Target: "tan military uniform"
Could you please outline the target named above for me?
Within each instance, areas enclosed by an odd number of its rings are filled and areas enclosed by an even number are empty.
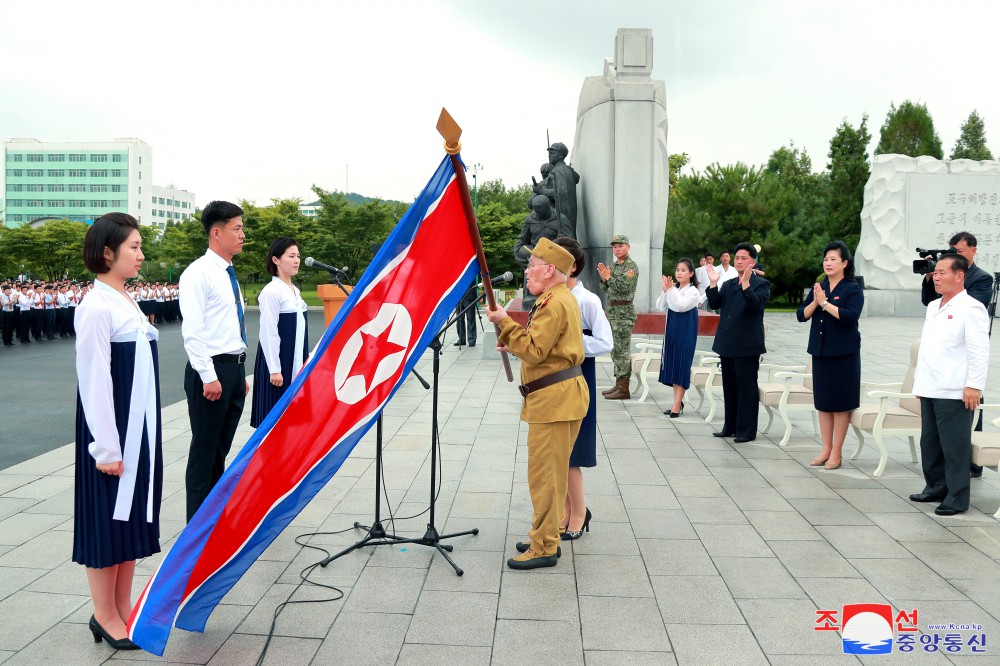
[[[529,393],[524,400],[520,418],[529,424],[528,443],[528,480],[533,508],[532,528],[529,533],[532,550],[538,554],[555,555],[560,542],[559,527],[565,507],[569,455],[589,405],[589,391],[583,376],[578,376]],[[521,362],[521,382],[525,384],[558,371],[580,365],[584,358],[581,317],[578,303],[565,284],[559,284],[540,294],[530,316],[527,328],[523,328],[508,317],[500,322],[500,340]]]

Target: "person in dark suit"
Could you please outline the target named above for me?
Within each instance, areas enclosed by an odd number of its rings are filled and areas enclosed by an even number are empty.
[[[720,272],[714,267],[706,267],[709,283],[706,295],[710,308],[719,311],[720,318],[712,350],[721,357],[725,416],[723,429],[712,434],[718,437],[735,437],[734,443],[742,443],[754,440],[757,432],[759,399],[757,377],[761,355],[765,353],[763,313],[771,292],[771,282],[753,273],[757,252],[753,245],[743,242],[735,247],[734,264],[740,279],[726,281],[719,287]]]
[[[969,267],[965,275],[964,288],[970,296],[984,305],[989,313],[989,307],[992,295],[993,283],[993,278],[990,273],[975,265],[975,259],[977,252],[977,238],[968,231],[960,231],[949,240],[949,246],[957,253],[965,258]],[[931,273],[927,273],[922,284],[921,297],[924,307],[942,296],[935,289]],[[970,462],[970,473],[973,478],[978,478],[982,476],[982,467]],[[982,432],[982,413],[981,411],[975,429]]]
[[[858,408],[860,401],[861,362],[858,323],[864,304],[863,291],[854,278],[854,261],[849,249],[843,241],[837,240],[828,244],[824,250],[823,269],[826,279],[821,283],[816,283],[797,312],[797,319],[801,322],[812,320],[807,351],[812,357],[814,405],[818,412],[822,443],[822,453],[809,465],[830,470],[840,468],[842,461],[842,448],[849,424],[851,411]]]

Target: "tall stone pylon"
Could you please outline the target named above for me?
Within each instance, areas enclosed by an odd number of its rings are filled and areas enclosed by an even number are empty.
[[[582,177],[578,192],[578,238],[586,253],[585,284],[603,297],[596,268],[598,261],[609,265],[614,261],[609,242],[615,234],[627,234],[631,242],[630,256],[640,265],[640,279],[635,298],[636,310],[642,312],[653,310],[660,288],[669,185],[667,141],[666,88],[664,81],[651,79],[653,60],[653,38],[651,29],[620,29],[616,33],[614,57],[605,60],[603,75],[586,78],[580,94],[572,165]]]

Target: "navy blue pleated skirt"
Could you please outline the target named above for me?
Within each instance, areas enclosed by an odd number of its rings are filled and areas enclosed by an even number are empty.
[[[255,360],[251,418],[250,425],[255,428],[259,427],[273,407],[280,399],[293,379],[294,346],[296,337],[296,324],[298,312],[279,313],[278,323],[279,345],[279,357],[283,382],[281,387],[274,387],[269,381],[270,374],[262,348],[259,343]],[[308,357],[309,348],[308,335],[308,321],[304,316],[305,326],[302,355],[304,365]]]
[[[594,357],[584,358],[582,365],[583,376],[589,389],[590,399],[588,410],[583,420],[569,460],[569,467],[596,467],[596,414],[597,410],[596,401],[596,366]]]
[[[659,382],[668,386],[677,385],[685,389],[690,388],[690,373],[697,341],[698,327],[698,310],[694,308],[685,312],[669,311],[667,318],[659,377]]]
[[[860,350],[854,354],[826,357],[812,356],[812,365],[814,405],[818,411],[835,413],[840,412],[848,412],[858,408],[860,403],[861,360]]]
[[[75,499],[73,561],[91,568],[103,568],[146,557],[160,552],[159,535],[159,520],[163,481],[162,447],[157,343],[152,340],[151,345],[155,373],[157,419],[155,441],[154,483],[151,490],[148,485],[150,462],[147,439],[150,435],[144,425],[136,484],[129,521],[113,520],[119,477],[99,472],[87,446],[95,439],[87,426],[83,407],[78,394],[76,430]],[[126,435],[134,370],[135,342],[113,343],[111,347],[111,370],[116,424],[123,447]],[[153,492],[153,522],[146,522],[146,510],[149,492]]]

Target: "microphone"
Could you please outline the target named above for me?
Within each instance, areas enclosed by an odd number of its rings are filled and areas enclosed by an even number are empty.
[[[508,271],[495,278],[491,279],[491,283],[508,283],[514,280],[514,276],[512,272]]]
[[[306,266],[318,268],[333,273],[342,273],[346,274],[347,270],[347,267],[339,268],[332,266],[316,260],[312,257],[306,257],[305,262]]]

